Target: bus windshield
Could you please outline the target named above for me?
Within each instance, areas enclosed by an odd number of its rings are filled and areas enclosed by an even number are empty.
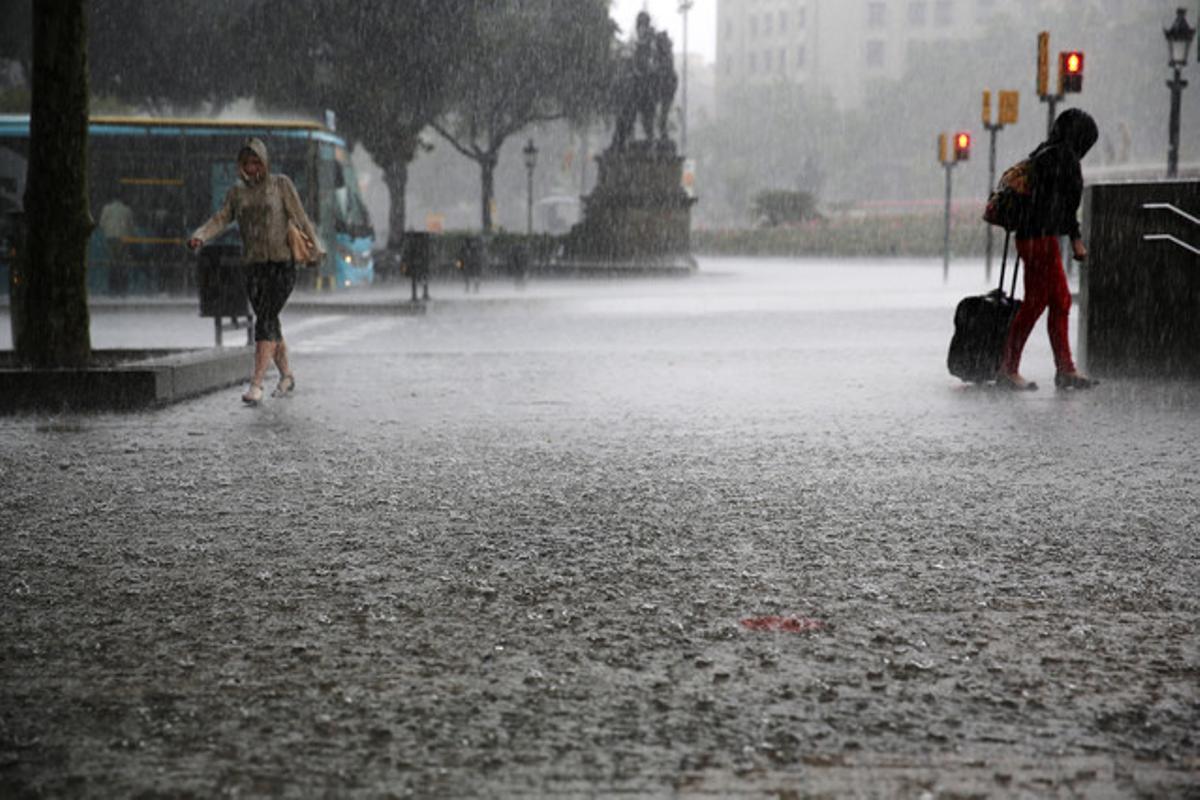
[[[334,196],[336,201],[335,212],[335,222],[337,230],[348,234],[354,238],[372,235],[373,231],[368,212],[360,194],[356,171],[342,149],[338,148]]]

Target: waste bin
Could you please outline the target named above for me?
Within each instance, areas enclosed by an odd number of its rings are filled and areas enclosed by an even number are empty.
[[[251,315],[245,285],[244,269],[239,256],[224,255],[217,248],[206,248],[200,255],[197,267],[197,282],[201,317],[210,317],[214,319],[215,338],[218,346],[222,344],[223,319],[228,318],[236,328],[239,318],[246,318],[248,344],[252,338]]]

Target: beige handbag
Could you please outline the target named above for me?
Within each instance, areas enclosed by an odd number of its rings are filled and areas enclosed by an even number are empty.
[[[289,221],[287,231],[287,241],[293,260],[300,265],[306,265],[314,263],[318,258],[318,250],[314,241],[294,223]]]

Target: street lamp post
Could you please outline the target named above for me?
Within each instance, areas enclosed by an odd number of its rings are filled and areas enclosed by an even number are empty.
[[[538,156],[538,150],[534,144],[533,140],[530,138],[526,146],[522,151],[524,156],[524,161],[527,171],[527,234],[532,234],[533,230],[533,178]]]
[[[1164,29],[1164,35],[1167,41],[1169,53],[1169,67],[1173,68],[1174,76],[1166,84],[1171,91],[1171,104],[1169,124],[1169,140],[1167,177],[1176,178],[1178,170],[1181,103],[1182,91],[1189,83],[1181,78],[1181,71],[1187,62],[1192,41],[1197,31],[1186,22],[1186,8],[1178,8],[1175,19],[1171,27]]]
[[[682,46],[681,119],[680,149],[683,154],[687,153],[688,101],[688,13],[694,4],[693,0],[680,0],[678,9],[682,16],[683,29]]]

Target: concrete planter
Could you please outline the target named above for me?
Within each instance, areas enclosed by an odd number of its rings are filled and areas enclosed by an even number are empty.
[[[83,369],[32,369],[15,366],[12,351],[0,352],[0,413],[32,410],[53,411],[63,410],[92,411],[135,410],[165,405],[239,383],[247,379],[252,365],[253,349],[248,347],[193,350],[114,350],[93,352],[93,365]]]

